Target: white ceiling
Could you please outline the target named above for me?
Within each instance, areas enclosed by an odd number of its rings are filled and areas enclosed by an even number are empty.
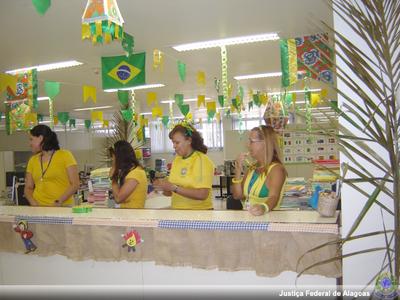
[[[183,43],[272,32],[276,32],[282,37],[294,37],[321,32],[321,20],[332,25],[332,13],[325,0],[117,0],[124,22],[124,31],[134,36],[135,42],[134,52],[146,52],[146,83],[164,83],[166,87],[153,89],[158,95],[159,100],[172,99],[175,93],[183,93],[187,99],[202,94],[215,99],[217,95],[214,84],[214,77],[221,78],[220,50],[217,48],[184,52],[176,52],[171,46]],[[103,93],[101,86],[101,56],[124,55],[120,42],[95,46],[88,40],[81,41],[81,19],[87,0],[53,0],[51,6],[44,16],[40,16],[35,10],[31,0],[1,0],[0,5],[0,38],[2,42],[0,49],[0,71],[74,59],[84,63],[82,66],[60,70],[48,71],[38,73],[39,85],[39,96],[45,96],[43,84],[46,79],[61,82],[61,92],[56,98],[55,111],[69,111],[74,118],[89,118],[89,112],[73,112],[74,108],[88,106],[113,105],[115,111],[119,107],[116,93]],[[229,81],[236,87],[233,76],[240,75],[280,71],[279,41],[272,41],[246,45],[228,46],[228,71]],[[269,91],[280,89],[280,78],[241,81],[240,84],[246,89]],[[91,102],[82,104],[82,85],[93,85],[97,87],[97,105]],[[164,71],[152,70],[152,57],[153,49],[159,49],[165,53]],[[179,79],[176,63],[179,59],[187,65],[186,83],[182,83]],[[136,97],[141,104],[141,111],[150,111],[145,103],[148,90],[136,91]],[[197,86],[196,75],[198,71],[205,71],[207,83],[205,88]],[[39,112],[46,114],[48,110],[47,102],[40,102]],[[105,110],[106,116],[111,117],[112,110]],[[168,112],[165,104],[164,113]]]

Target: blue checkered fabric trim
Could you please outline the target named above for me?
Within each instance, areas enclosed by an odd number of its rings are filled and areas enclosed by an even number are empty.
[[[170,220],[160,220],[158,226],[159,228],[178,229],[183,229],[206,230],[230,230],[234,231],[245,230],[268,230],[268,223],[264,222],[243,222],[213,221],[192,221]]]
[[[19,215],[15,217],[16,224],[17,223],[22,220],[24,220],[28,222],[28,223],[45,224],[72,224],[72,222],[73,218],[61,217],[57,217],[37,216],[29,216]]]

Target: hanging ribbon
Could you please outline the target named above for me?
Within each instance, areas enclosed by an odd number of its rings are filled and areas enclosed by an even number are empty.
[[[49,105],[49,112],[50,128],[53,129],[54,127],[54,108],[53,101],[54,101],[51,97],[48,101]]]
[[[83,101],[85,104],[90,97],[95,104],[97,100],[96,91],[96,87],[92,86],[88,86],[84,85],[83,88]]]
[[[221,52],[221,61],[222,87],[224,99],[229,99],[228,92],[228,70],[227,65],[228,61],[227,56],[227,51],[225,46],[221,46],[220,48]]]
[[[161,72],[163,71],[164,63],[164,53],[157,49],[154,49],[153,52],[153,69],[157,69],[160,68]]]
[[[186,75],[186,64],[185,64],[182,62],[178,60],[177,63],[178,71],[180,80],[183,82],[185,81]]]

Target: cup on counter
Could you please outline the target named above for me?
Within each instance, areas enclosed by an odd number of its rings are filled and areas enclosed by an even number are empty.
[[[335,215],[335,214],[339,199],[334,192],[330,192],[332,193],[320,193],[318,201],[318,205],[317,210],[320,215],[324,217],[331,217]]]

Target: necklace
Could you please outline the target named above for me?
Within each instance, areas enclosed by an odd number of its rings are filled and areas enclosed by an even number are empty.
[[[43,167],[43,152],[40,156],[41,175],[40,181],[43,181],[44,176],[48,169],[51,163],[53,156],[55,152],[55,150],[53,150],[50,157],[47,167],[44,170]]]

